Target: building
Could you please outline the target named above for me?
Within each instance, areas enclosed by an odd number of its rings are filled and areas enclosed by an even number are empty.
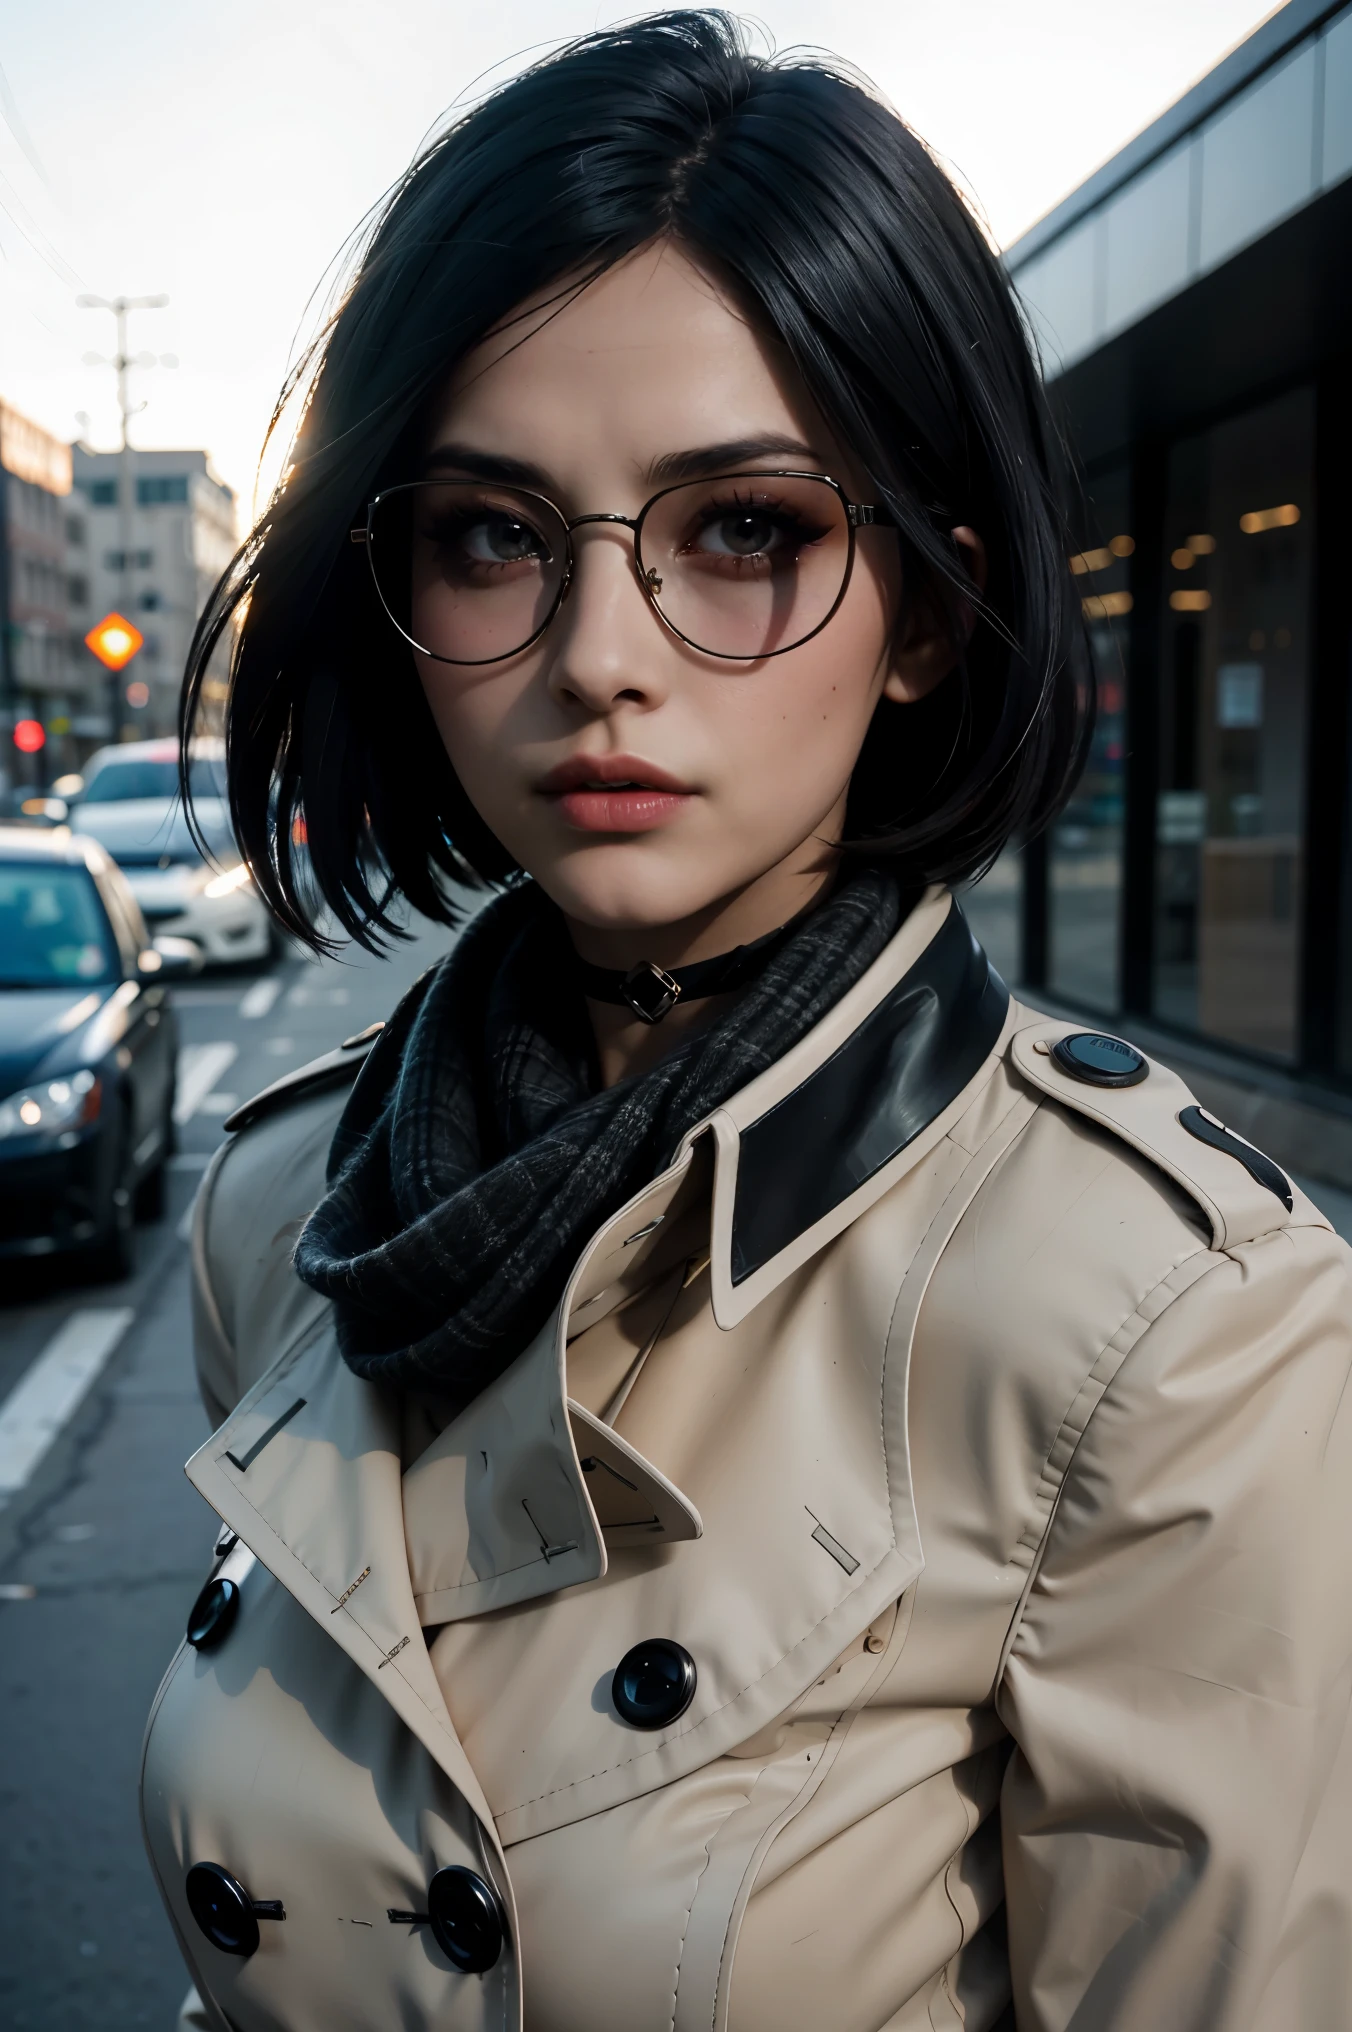
[[[105,685],[106,708],[102,738],[136,738],[172,732],[176,728],[179,690],[198,613],[236,548],[236,506],[233,491],[214,475],[205,451],[135,450],[99,454],[78,443],[73,449],[73,481],[80,498],[86,534],[85,565],[71,580],[78,595],[76,627],[80,637],[112,609],[133,622],[144,636],[144,647],[114,683]],[[210,682],[224,681],[224,650],[220,674]],[[114,709],[118,733],[111,732]]]
[[[1047,837],[999,867],[971,897],[973,915],[1003,963],[1033,994],[1163,1048],[1229,1120],[1294,1168],[1352,1188],[1352,845],[1348,809],[1352,605],[1345,593],[1352,532],[1352,263],[1352,7],[1293,0],[1005,254],[1042,347],[1049,386],[1083,464],[1089,505],[1075,558],[1098,671],[1100,721],[1089,769],[1076,800]]]
[[[68,552],[78,517],[71,516],[71,448],[7,405],[0,403],[0,774],[31,781],[38,767],[18,760],[11,735],[16,722],[30,717],[51,730],[56,750],[71,737],[72,723],[82,704],[70,636]]]

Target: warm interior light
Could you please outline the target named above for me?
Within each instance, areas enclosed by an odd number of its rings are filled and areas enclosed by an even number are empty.
[[[1170,593],[1169,600],[1170,608],[1178,612],[1199,612],[1207,610],[1211,604],[1211,594],[1204,590],[1180,590]]]
[[[1196,561],[1196,555],[1190,547],[1180,546],[1171,553],[1171,563],[1176,570],[1183,571],[1190,570]]]
[[[1275,528],[1284,528],[1296,525],[1301,520],[1301,512],[1297,504],[1287,503],[1259,511],[1251,511],[1241,516],[1239,524],[1241,531],[1246,534],[1262,533]]]
[[[1128,614],[1134,605],[1130,591],[1116,591],[1099,596],[1090,596],[1082,600],[1082,609],[1086,619],[1109,619]]]
[[[216,876],[205,885],[203,894],[209,897],[222,897],[245,886],[249,880],[249,871],[247,865],[241,862],[234,867]]]
[[[1134,554],[1135,546],[1134,538],[1128,534],[1122,533],[1111,538],[1108,547],[1114,558],[1120,559],[1127,558]]]
[[[1202,534],[1188,535],[1185,539],[1186,546],[1198,556],[1207,556],[1213,554],[1216,548],[1216,539],[1211,534]]]
[[[1106,569],[1113,563],[1114,559],[1111,548],[1101,547],[1073,555],[1070,559],[1071,570],[1077,576]]]

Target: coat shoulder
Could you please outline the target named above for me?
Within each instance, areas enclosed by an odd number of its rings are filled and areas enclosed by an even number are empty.
[[[385,1026],[383,1019],[344,1040],[339,1046],[276,1080],[246,1101],[227,1118],[224,1125],[227,1132],[239,1132],[313,1094],[350,1087],[376,1040]]]
[[[299,1281],[292,1266],[292,1253],[301,1229],[325,1191],[330,1147],[356,1078],[383,1026],[377,1023],[332,1051],[278,1080],[242,1106],[226,1122],[231,1133],[213,1159],[195,1203],[192,1242],[194,1341],[199,1384],[209,1414],[218,1423],[252,1384],[324,1309],[326,1302]]]
[[[1228,1251],[1288,1227],[1330,1227],[1325,1217],[1278,1164],[1199,1105],[1183,1078],[1126,1039],[1019,1008],[1008,1050],[1015,1077],[1074,1118],[1089,1122],[1135,1154],[1187,1196],[1204,1221],[1213,1250]]]

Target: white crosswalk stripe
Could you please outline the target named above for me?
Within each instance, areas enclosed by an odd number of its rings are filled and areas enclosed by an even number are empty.
[[[177,1095],[174,1111],[176,1123],[185,1123],[198,1111],[221,1077],[238,1056],[238,1047],[234,1042],[222,1041],[184,1047],[178,1056]]]
[[[68,1318],[0,1407],[0,1505],[24,1486],[63,1427],[83,1399],[135,1316],[132,1307],[80,1310]]]
[[[264,1017],[270,1012],[282,989],[282,980],[275,975],[258,979],[246,992],[239,1003],[239,1015],[244,1018],[255,1019]]]

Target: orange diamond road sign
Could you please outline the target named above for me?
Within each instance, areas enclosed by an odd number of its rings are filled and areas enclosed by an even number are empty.
[[[106,668],[114,672],[122,670],[143,647],[144,637],[133,623],[114,610],[109,613],[92,628],[84,639],[87,646]]]

